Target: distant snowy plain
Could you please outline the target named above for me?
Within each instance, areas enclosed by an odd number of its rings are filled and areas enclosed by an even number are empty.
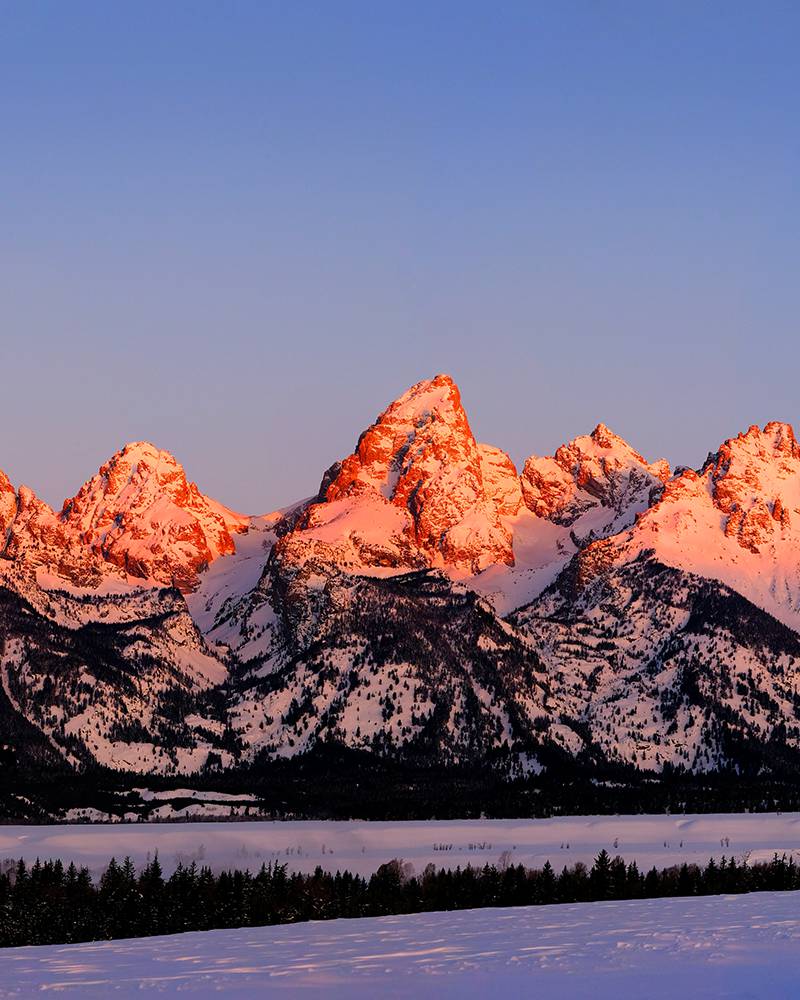
[[[800,859],[800,813],[765,814],[726,814],[558,817],[550,819],[430,821],[420,822],[274,822],[266,821],[59,825],[39,826],[0,826],[0,860],[23,857],[27,860],[59,858],[89,867],[96,876],[114,855],[119,860],[129,855],[139,867],[157,852],[167,873],[180,862],[210,865],[215,871],[232,867],[256,869],[264,862],[279,861],[293,870],[311,872],[318,864],[327,870],[347,869],[367,876],[392,858],[404,858],[419,874],[429,862],[440,868],[512,862],[539,868],[549,859],[557,871],[580,860],[589,864],[602,848],[638,863],[640,869],[692,861],[705,864],[710,857],[733,856],[739,861],[769,860],[775,852]]]
[[[0,952],[0,999],[50,995],[93,999],[187,996],[195,998],[313,997],[360,1000],[383,998],[541,998],[547,1000],[787,1000],[800,996],[800,893],[759,893],[743,896],[643,900],[421,914],[182,934],[166,937],[73,945],[10,949]]]

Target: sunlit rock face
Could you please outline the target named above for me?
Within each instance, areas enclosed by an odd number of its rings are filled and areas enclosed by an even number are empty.
[[[648,505],[652,491],[662,486],[670,474],[669,466],[664,460],[650,464],[626,442],[600,423],[590,435],[582,436],[560,447],[552,457],[531,456],[525,463],[521,477],[522,494],[527,507],[538,516],[570,528],[582,520],[592,524],[595,534],[603,533],[617,518],[637,508],[642,510]]]
[[[171,454],[145,442],[130,443],[111,458],[74,498],[65,502],[61,517],[67,528],[76,533],[88,548],[133,577],[148,578],[186,590],[195,589],[201,571],[218,558],[235,552],[233,534],[246,530],[248,518],[235,514],[202,494],[194,483],[187,481],[184,469]]]
[[[790,425],[775,422],[767,424],[763,430],[754,424],[747,432],[725,442],[717,454],[710,459],[705,471],[711,487],[711,494],[715,506],[727,516],[725,527],[726,536],[735,538],[742,547],[756,554],[763,547],[792,534],[793,518],[800,503],[800,449]]]
[[[520,480],[515,466],[508,454],[498,448],[480,443],[478,447],[481,464],[481,470],[485,492],[501,517],[513,518],[519,513],[523,505],[523,498]]]
[[[4,558],[13,562],[16,569],[31,573],[41,570],[74,585],[91,588],[99,586],[106,576],[119,577],[118,573],[82,542],[78,534],[67,526],[57,514],[28,487],[21,486],[15,496],[14,513],[5,535]]]
[[[6,540],[7,533],[16,514],[17,502],[15,489],[4,472],[0,469],[0,552],[4,548]]]
[[[51,573],[79,587],[97,587],[104,578],[145,580],[189,591],[195,588],[203,570],[220,557],[235,552],[234,534],[247,530],[248,520],[203,495],[171,454],[142,442],[125,445],[57,513],[25,486],[15,493],[5,477],[0,482],[0,520],[5,540],[4,555],[23,566]]]
[[[519,485],[513,463],[499,450],[476,444],[456,385],[448,375],[439,375],[414,386],[392,403],[360,437],[354,452],[328,470],[323,479],[319,497],[279,546],[281,557],[293,551],[298,559],[312,552],[345,565],[434,566],[476,572],[493,563],[514,563],[511,533],[502,523],[502,515],[519,508]]]
[[[618,563],[652,552],[665,564],[685,569],[700,576],[721,581],[792,627],[800,627],[800,499],[800,448],[788,423],[769,423],[762,429],[756,426],[724,442],[698,472],[683,469],[671,479],[629,532],[622,532],[614,539]]]

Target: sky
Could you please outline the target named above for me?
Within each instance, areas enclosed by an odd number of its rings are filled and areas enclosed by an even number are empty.
[[[506,449],[518,464],[604,422],[649,458],[696,466],[723,440],[757,422],[798,420],[800,208],[800,5],[788,2],[449,0],[282,2],[9,2],[0,5],[0,468],[57,506],[126,441],[146,439],[173,452],[204,491],[240,511],[264,512],[315,492],[324,468],[351,451],[361,430],[407,386],[443,370],[457,379],[476,437]]]

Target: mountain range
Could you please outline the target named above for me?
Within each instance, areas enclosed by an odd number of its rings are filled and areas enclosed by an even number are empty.
[[[224,772],[256,761],[294,758],[324,743],[437,765],[489,763],[512,778],[552,771],[565,761],[590,768],[611,765],[659,775],[668,769],[707,773],[749,765],[765,771],[800,762],[800,447],[788,423],[758,425],[724,442],[697,471],[646,459],[603,424],[545,457],[530,456],[519,471],[505,451],[476,441],[454,380],[441,374],[402,393],[359,437],[353,452],[325,470],[316,495],[264,516],[242,516],[203,494],[173,456],[144,441],[125,445],[57,511],[0,473],[0,744],[15,763],[83,769],[97,764],[125,773],[167,775]]]

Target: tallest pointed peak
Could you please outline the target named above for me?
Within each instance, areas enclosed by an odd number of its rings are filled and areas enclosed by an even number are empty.
[[[595,427],[590,436],[593,441],[601,447],[609,448],[621,444],[629,447],[622,437],[616,434],[605,424],[600,422]]]
[[[120,457],[124,457],[130,460],[135,460],[140,458],[147,459],[166,460],[174,464],[179,464],[173,455],[168,451],[159,448],[151,442],[142,440],[129,442],[124,445],[122,449],[113,456],[112,460]]]
[[[421,381],[418,385],[429,385],[433,387],[449,387],[457,390],[457,386],[452,376],[446,373],[438,373],[430,379]]]
[[[412,386],[390,405],[378,419],[378,424],[388,418],[402,418],[418,421],[435,414],[442,417],[448,414],[463,416],[463,409],[459,390],[452,377],[446,374],[437,374],[433,378],[420,381]]]
[[[458,390],[455,380],[448,373],[438,373],[431,378],[422,380],[416,383],[408,390],[406,394],[421,392],[443,388]]]
[[[480,451],[463,408],[458,387],[448,374],[439,374],[413,385],[385,409],[359,438],[355,451],[325,473],[318,498],[349,512],[336,529],[352,538],[363,534],[363,525],[389,517],[400,526],[401,548],[432,565],[446,565],[478,569],[494,562],[513,563],[510,535],[500,522],[500,509],[506,510],[511,501],[487,496],[484,470],[493,481],[509,472],[501,460],[505,456],[513,479],[517,478],[508,456]],[[307,526],[327,523],[326,518],[337,516],[321,504],[308,515]]]
[[[449,375],[440,374],[414,384],[386,408],[360,436],[355,452],[341,463],[335,480],[328,488],[328,500],[348,489],[354,481],[373,486],[391,500],[402,476],[402,469],[418,464],[423,453],[438,466],[477,456],[477,446],[462,405],[458,387]]]

